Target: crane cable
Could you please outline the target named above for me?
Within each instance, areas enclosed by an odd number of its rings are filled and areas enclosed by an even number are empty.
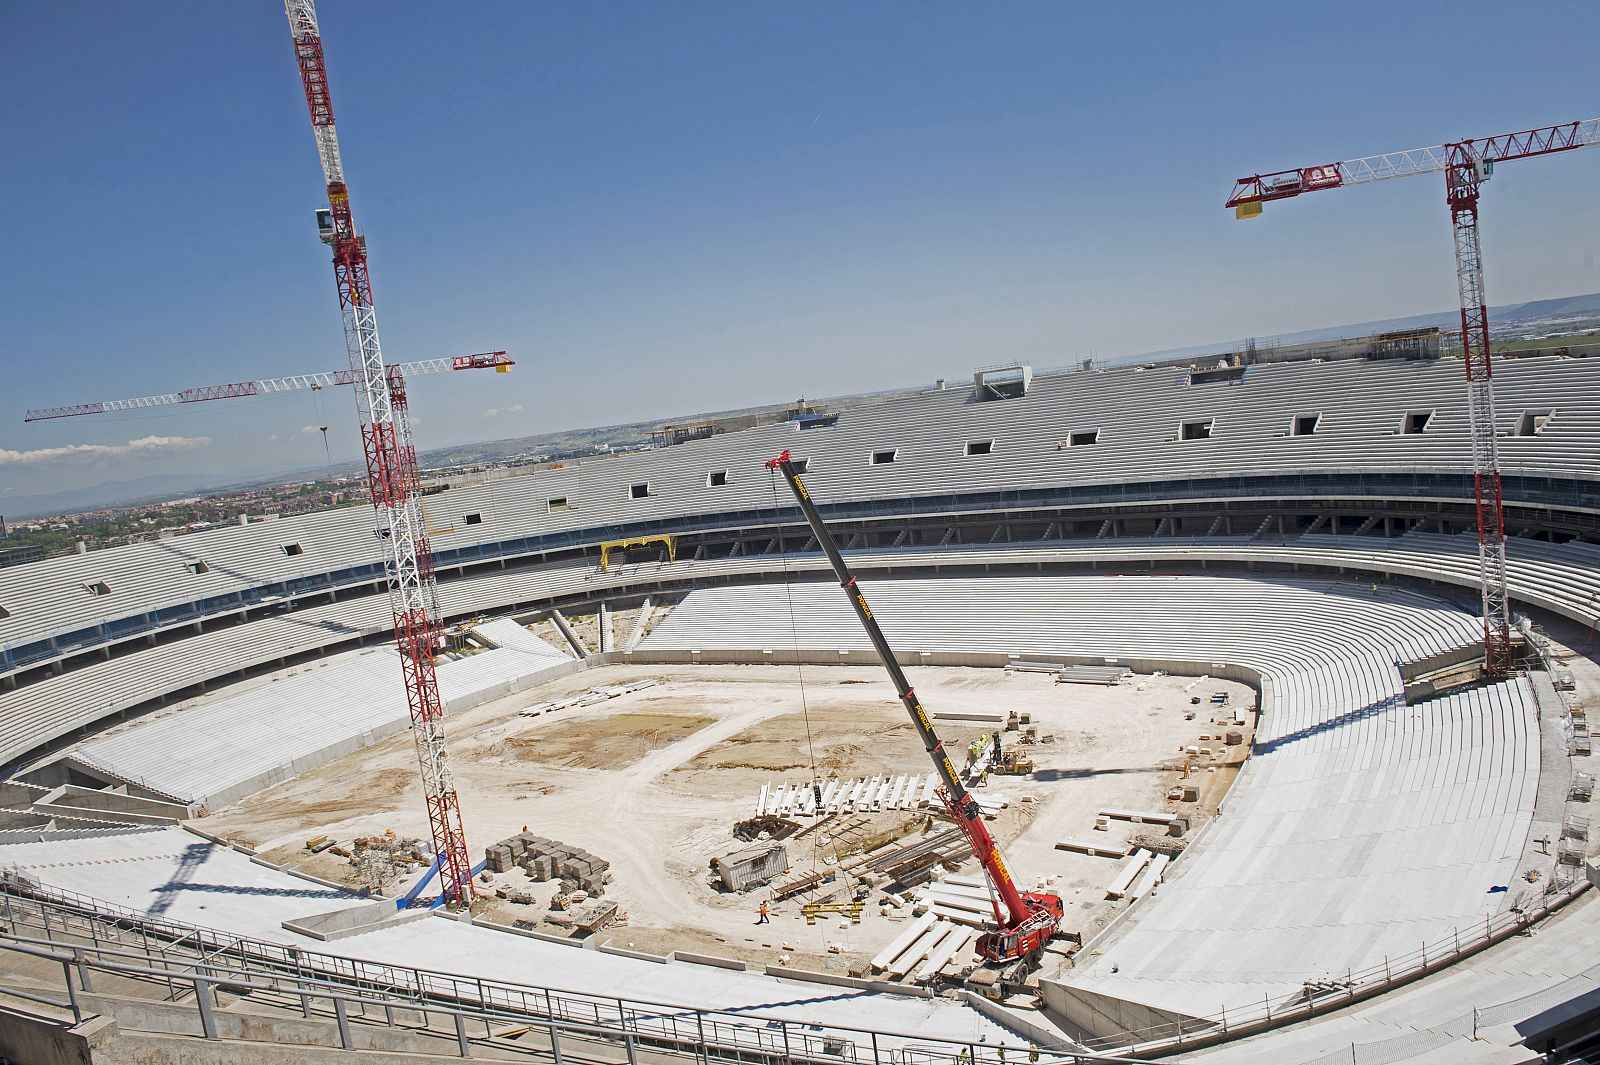
[[[331,458],[331,451],[328,438],[328,426],[321,393],[321,386],[315,386],[311,389],[318,425],[324,446],[327,471],[331,474],[333,465]]]
[[[798,629],[792,593],[792,575],[780,525],[776,537],[783,570],[792,646],[805,730],[815,816],[822,817],[821,802],[821,791],[817,768],[812,730],[799,644]],[[817,871],[820,833],[813,833],[811,853],[812,873]],[[772,494],[774,510],[778,509],[778,493],[776,485],[776,471],[769,468],[769,484]]]

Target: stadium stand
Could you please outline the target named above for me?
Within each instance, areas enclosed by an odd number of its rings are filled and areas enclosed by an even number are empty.
[[[352,652],[270,677],[264,682],[230,687],[204,704],[145,720],[72,748],[63,758],[68,766],[111,783],[126,782],[190,804],[215,807],[298,774],[409,726],[409,714],[400,673],[389,647]],[[527,687],[574,661],[510,619],[498,619],[473,628],[496,646],[470,655],[442,659],[437,670],[446,710],[454,711]]]
[[[1318,477],[1379,497],[1416,491],[1459,499],[1466,420],[1458,366],[1452,361],[1400,365],[1359,361],[1253,366],[1237,384],[1189,385],[1185,368],[1123,369],[1038,377],[1027,396],[984,403],[965,388],[926,392],[844,414],[829,428],[764,427],[602,461],[581,462],[427,497],[440,568],[596,543],[638,529],[649,532],[751,519],[781,511],[761,463],[786,446],[810,460],[810,484],[832,505],[881,507],[893,501],[953,510],[957,499],[999,494],[1020,507],[1030,492],[1101,486],[1123,499],[1238,496],[1243,486],[1208,485],[1219,478],[1299,477],[1280,486],[1299,495],[1319,495]],[[161,541],[43,561],[0,571],[0,642],[9,669],[48,661],[63,649],[93,646],[291,597],[374,581],[371,517],[362,506],[216,529]],[[1600,364],[1590,359],[1506,359],[1496,378],[1505,436],[1501,454],[1510,500],[1554,508],[1592,504],[1597,490],[1590,457],[1600,438]],[[1555,410],[1535,436],[1516,436],[1524,410]],[[1208,439],[1179,440],[1179,423],[1204,416],[1214,424]],[[1320,415],[1315,434],[1291,435],[1291,422],[1309,409]],[[1400,432],[1407,413],[1432,412],[1425,432]],[[888,447],[897,455],[893,463],[872,465],[872,452]],[[1093,430],[1097,442],[1072,446],[1072,433]],[[974,439],[993,444],[981,456],[963,453]],[[711,486],[708,474],[728,470],[726,483]],[[648,495],[632,498],[634,484],[647,484]]]
[[[1241,665],[1259,674],[1263,708],[1254,748],[1215,832],[1184,857],[1125,934],[1060,983],[1052,1005],[1092,1035],[1144,1028],[1170,1018],[1205,1018],[1264,997],[1275,1003],[1300,994],[1308,974],[1336,974],[1380,963],[1500,911],[1519,856],[1528,835],[1539,773],[1538,731],[1532,693],[1520,679],[1408,708],[1397,664],[1473,643],[1479,634],[1476,618],[1418,595],[1329,582],[1123,575],[1115,577],[991,577],[861,582],[896,651],[985,651],[1029,658],[1065,656],[1212,669]],[[865,649],[869,646],[845,599],[829,584],[795,585],[792,616],[784,588],[739,586],[692,591],[640,649],[647,651],[735,648]]]
[[[263,617],[174,642],[105,659],[96,656],[79,668],[0,693],[0,710],[19,726],[0,738],[0,758],[14,758],[45,741],[85,728],[126,709],[266,664],[281,664],[298,655],[339,648],[389,631],[387,594],[367,594]],[[1232,537],[1143,539],[889,549],[852,553],[852,564],[864,572],[912,572],[945,568],[1045,567],[1065,564],[1132,565],[1274,564],[1390,575],[1444,583],[1470,592],[1477,583],[1476,541],[1472,537],[1411,533],[1389,540],[1377,537],[1301,536],[1274,542]],[[617,568],[603,575],[582,562],[488,572],[442,584],[440,604],[448,616],[464,616],[575,596],[621,594],[639,587],[681,587],[704,581],[769,577],[785,569],[820,572],[826,565],[819,554],[786,558],[755,556]],[[1516,599],[1591,626],[1600,620],[1600,547],[1515,540],[1509,550],[1510,583]]]
[[[793,633],[777,577],[820,575],[824,564],[761,464],[779,450],[794,451],[902,652],[1115,656],[1150,668],[1186,660],[1258,673],[1267,715],[1227,811],[1082,965],[1049,985],[1055,1007],[1092,1031],[1166,1017],[1198,1017],[1252,994],[1280,1008],[1303,992],[1309,956],[1329,980],[1474,920],[1514,927],[1504,886],[1528,833],[1541,756],[1528,690],[1520,680],[1405,706],[1398,664],[1472,645],[1477,578],[1464,398],[1458,361],[1390,363],[1353,359],[1258,366],[1203,385],[1181,365],[1038,375],[1024,395],[996,399],[966,387],[930,390],[822,418],[695,439],[654,451],[566,463],[426,496],[444,613],[489,647],[441,667],[456,706],[578,664],[513,621],[480,618],[684,598],[647,636],[641,623],[627,642],[639,657],[789,646]],[[367,508],[258,521],[0,570],[0,763],[14,768],[75,744],[77,765],[187,800],[218,802],[313,764],[404,720],[380,697],[389,613]],[[1504,359],[1496,376],[1515,606],[1594,629],[1600,617],[1600,360]],[[308,911],[305,881],[281,882],[207,854],[205,890],[183,888],[189,844],[154,833],[39,839],[42,850],[18,851],[0,831],[0,864],[30,864],[46,882],[146,908],[153,890],[193,920],[223,920],[189,909],[235,893]],[[866,649],[834,587],[799,583],[806,645]],[[303,684],[296,706],[340,705],[304,742],[269,720]],[[596,566],[600,543],[663,534],[678,538],[672,563],[641,549]],[[173,699],[238,681],[197,707],[104,728]],[[920,1020],[868,995],[870,1023],[919,1031]],[[25,818],[40,789],[11,781],[0,815]],[[289,669],[268,709],[253,674]],[[958,1039],[981,1030],[966,1009],[939,1021]],[[519,958],[522,966],[561,965],[571,949]],[[917,1065],[950,1065],[955,1055],[918,1052]],[[425,920],[427,937],[459,934]],[[1573,979],[1573,960],[1549,978]]]

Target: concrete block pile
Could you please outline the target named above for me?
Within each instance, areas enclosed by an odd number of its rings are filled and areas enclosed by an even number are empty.
[[[503,840],[486,848],[487,869],[496,873],[504,873],[518,867],[526,871],[531,879],[538,881],[560,880],[570,883],[576,889],[588,892],[591,896],[601,894],[610,878],[609,862],[583,849],[529,833],[522,833]]]

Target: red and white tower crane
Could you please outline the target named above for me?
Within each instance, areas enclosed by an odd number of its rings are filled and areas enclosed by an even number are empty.
[[[1496,163],[1574,150],[1600,143],[1600,118],[1347,161],[1328,163],[1239,179],[1227,203],[1241,219],[1260,215],[1262,204],[1307,193],[1427,173],[1444,173],[1446,181],[1446,201],[1451,213],[1460,307],[1460,332],[1468,389],[1468,406],[1480,551],[1480,575],[1485,652],[1484,671],[1490,677],[1504,676],[1514,668],[1506,574],[1505,530],[1493,395],[1492,362],[1478,223],[1480,186],[1491,177]]]
[[[27,409],[24,421],[31,422],[94,414],[121,412],[224,399],[319,390],[326,387],[354,384],[358,378],[357,371],[348,369],[289,375],[282,377],[187,388],[178,392],[125,399],[99,401],[59,407]],[[390,364],[387,369],[392,388],[395,380],[441,372],[471,369],[491,369],[507,373],[516,363],[502,351]]]
[[[473,901],[471,866],[443,728],[443,711],[434,664],[440,633],[432,555],[421,510],[415,452],[408,425],[403,378],[390,378],[382,358],[364,239],[355,228],[342,166],[314,0],[285,0],[285,7],[326,185],[329,208],[318,214],[323,240],[331,245],[371,493],[389,578],[395,638],[400,654],[431,832],[444,896],[463,906]]]

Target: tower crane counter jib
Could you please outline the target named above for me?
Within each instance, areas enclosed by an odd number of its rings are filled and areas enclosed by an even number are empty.
[[[982,818],[979,804],[963,785],[915,692],[896,659],[872,611],[803,484],[787,450],[766,465],[782,473],[888,674],[941,780],[939,794],[950,816],[962,832],[998,899],[994,907],[998,929],[985,932],[978,940],[978,953],[988,961],[1001,963],[1035,958],[1056,933],[1064,912],[1060,896],[1041,892],[1020,892]]]

